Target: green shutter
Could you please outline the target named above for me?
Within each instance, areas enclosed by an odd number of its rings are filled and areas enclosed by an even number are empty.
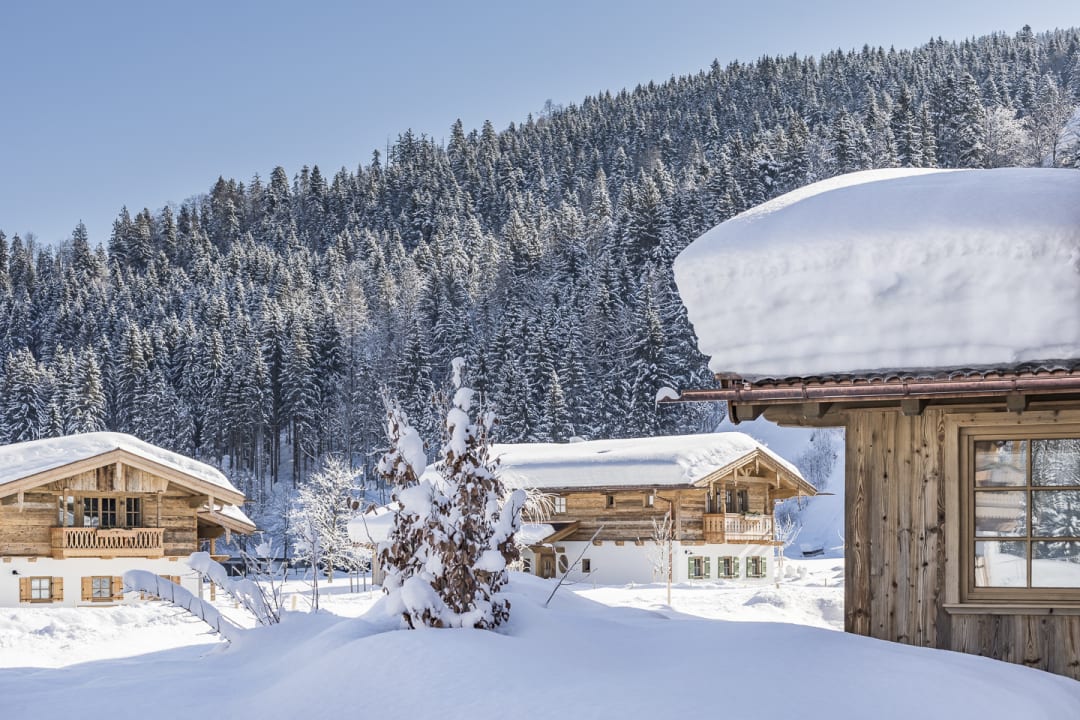
[[[688,560],[688,578],[693,580],[694,576],[694,558],[691,556]]]
[[[764,578],[768,576],[767,569],[767,559],[764,555],[760,559],[761,578],[762,577]]]
[[[733,577],[737,578],[740,577],[740,559],[737,557],[733,557]]]
[[[711,557],[705,557],[704,560],[704,576],[703,574],[704,579],[709,579],[711,576],[710,569],[710,565]]]

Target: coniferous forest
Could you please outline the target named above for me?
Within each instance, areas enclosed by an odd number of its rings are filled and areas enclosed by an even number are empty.
[[[1044,164],[1080,166],[1080,156],[1056,142],[1061,128],[1080,99],[1080,34],[1076,29],[1037,35],[1026,29],[959,42],[935,41],[913,50],[869,48],[814,57],[767,57],[590,98],[570,107],[554,107],[502,131],[454,126],[444,142],[406,132],[387,151],[352,169],[273,168],[266,177],[217,180],[206,194],[161,209],[120,210],[109,238],[90,238],[81,224],[58,246],[0,233],[0,443],[102,429],[123,431],[221,466],[254,498],[278,480],[300,482],[329,453],[369,469],[385,446],[383,394],[397,398],[433,448],[439,435],[437,397],[445,393],[452,357],[467,357],[471,384],[500,416],[495,436],[502,442],[633,436],[708,430],[715,426],[717,407],[656,407],[660,387],[707,387],[713,382],[674,287],[670,269],[673,257],[702,231],[764,200],[816,180],[859,169],[896,166],[981,167]]]

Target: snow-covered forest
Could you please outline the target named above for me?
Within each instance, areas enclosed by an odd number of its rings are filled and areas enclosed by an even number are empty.
[[[734,214],[808,182],[857,169],[894,166],[984,167],[1045,164],[1080,166],[1080,150],[1058,144],[1061,128],[1080,99],[1080,30],[1035,35],[1026,30],[958,42],[935,41],[914,50],[874,49],[737,63],[545,111],[503,131],[453,127],[445,140],[406,134],[354,170],[273,169],[266,178],[217,181],[207,193],[159,210],[120,211],[109,238],[89,238],[81,225],[59,246],[0,235],[0,443],[99,429],[118,430],[222,466],[255,498],[274,479],[300,481],[330,452],[370,468],[385,447],[383,392],[398,399],[433,448],[437,446],[440,394],[445,394],[451,357],[467,357],[472,385],[500,417],[494,435],[502,442],[633,436],[714,429],[713,407],[656,408],[659,387],[705,387],[713,382],[672,282],[671,261],[698,234]]]

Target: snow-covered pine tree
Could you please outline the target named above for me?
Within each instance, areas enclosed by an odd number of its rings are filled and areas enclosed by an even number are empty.
[[[498,473],[498,461],[490,455],[490,433],[496,420],[493,413],[480,411],[476,420],[471,417],[475,392],[463,384],[465,360],[457,357],[452,364],[452,379],[455,392],[446,419],[446,438],[435,466],[444,486],[432,510],[439,527],[429,534],[429,542],[438,555],[427,567],[433,576],[432,587],[439,597],[442,613],[431,613],[427,607],[422,617],[426,625],[441,627],[469,627],[484,629],[497,627],[509,618],[510,603],[496,596],[507,581],[506,565],[519,557],[513,538],[520,525],[521,510],[525,502],[525,493],[519,489],[507,494]]]

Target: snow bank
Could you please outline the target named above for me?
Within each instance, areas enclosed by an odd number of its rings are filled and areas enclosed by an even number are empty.
[[[562,444],[558,443],[500,444],[493,445],[493,455],[499,458],[503,479],[510,485],[542,489],[579,487],[658,486],[689,484],[758,450],[762,450],[795,476],[802,477],[794,465],[749,436],[738,432],[709,434],[587,441]]]
[[[542,720],[557,713],[624,720],[693,717],[711,713],[733,718],[828,720],[843,717],[907,720],[914,718],[958,718],[1047,720],[1074,717],[1080,704],[1080,683],[1024,667],[968,655],[900,645],[828,630],[778,623],[713,621],[599,604],[562,591],[544,608],[552,583],[515,573],[508,589],[514,612],[504,632],[467,630],[385,631],[394,624],[383,601],[362,618],[347,621],[325,614],[291,614],[279,625],[247,631],[226,650],[196,660],[170,651],[129,661],[82,664],[55,671],[0,671],[0,692],[6,717],[62,718],[86,714],[86,688],[107,686],[111,697],[124,698],[108,707],[111,720],[134,720],[183,708],[183,715],[247,718],[351,717],[363,706],[382,718],[409,718]],[[796,600],[774,593],[747,606],[746,613],[779,612]],[[717,679],[736,691],[717,695]]]
[[[219,470],[206,464],[150,444],[130,435],[110,432],[95,432],[0,446],[0,485],[116,450],[122,450],[235,493],[241,493]]]
[[[705,233],[681,253],[674,263],[675,279],[704,353],[714,372],[734,372],[748,378],[806,376],[815,374],[901,368],[975,367],[1080,357],[1080,173],[1074,169],[1012,169],[944,171],[896,169],[855,173],[812,184],[744,212]]]
[[[240,636],[242,629],[223,617],[218,609],[211,604],[199,598],[186,589],[149,571],[139,570],[129,570],[123,574],[124,590],[148,593],[185,610],[204,622],[223,637],[231,641]]]

